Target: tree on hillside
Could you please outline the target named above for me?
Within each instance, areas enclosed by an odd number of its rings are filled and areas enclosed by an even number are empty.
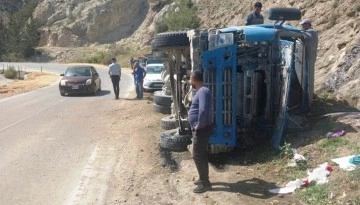
[[[179,0],[177,4],[172,8],[169,11],[168,15],[162,20],[157,23],[156,28],[156,32],[158,33],[166,31],[177,31],[187,29],[193,29],[198,27],[200,22],[200,20],[198,16],[197,15],[197,9],[194,5],[191,0]]]
[[[32,18],[32,14],[37,5],[36,2],[28,2],[21,8],[10,16],[10,20],[8,25],[4,26],[2,30],[3,37],[2,46],[2,57],[10,60],[14,60],[20,58],[27,58],[34,54],[35,50],[34,47],[36,47],[38,43],[39,39],[39,34],[37,31],[38,26],[36,22]]]

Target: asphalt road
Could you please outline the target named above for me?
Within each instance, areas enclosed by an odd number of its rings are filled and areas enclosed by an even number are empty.
[[[50,86],[26,93],[6,98],[0,100],[0,204],[16,205],[20,204],[35,205],[79,204],[83,204],[81,198],[90,192],[84,188],[89,182],[94,172],[93,164],[100,152],[99,142],[106,133],[107,113],[113,112],[115,102],[111,82],[105,69],[96,66],[102,80],[102,91],[95,96],[71,96],[63,97],[59,94],[57,82]],[[60,64],[12,63],[17,68],[28,70],[39,70],[59,74],[64,72],[67,65]],[[120,86],[121,90],[120,98],[125,98],[134,89],[131,76],[123,74]],[[86,199],[101,205],[101,200],[104,196],[106,191],[106,182],[97,182],[99,190],[93,191],[94,199]],[[5,66],[10,63],[0,63],[0,69]],[[111,162],[106,162],[105,167],[109,167]],[[106,176],[102,176],[103,180],[108,180]],[[103,174],[110,172],[105,170]]]

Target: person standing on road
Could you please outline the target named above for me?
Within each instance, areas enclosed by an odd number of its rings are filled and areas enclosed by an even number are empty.
[[[317,56],[318,40],[318,35],[316,31],[312,28],[312,24],[310,19],[305,19],[300,22],[301,27],[304,32],[305,44],[305,56],[306,62],[308,69],[308,76],[310,80],[309,85],[309,104],[311,104],[313,96],[314,90],[314,78],[315,64]]]
[[[134,60],[133,56],[131,56],[129,61],[131,68],[132,70],[134,65]]]
[[[202,72],[198,71],[194,71],[191,75],[190,79],[192,87],[196,89],[196,93],[192,101],[192,103],[188,112],[188,120],[192,129],[193,155],[193,159],[195,163],[198,173],[199,179],[193,183],[198,186],[192,191],[195,193],[202,193],[207,191],[211,189],[211,184],[209,180],[208,150],[208,145],[209,139],[214,130],[213,122],[212,96],[210,90],[206,87],[204,85]]]
[[[262,8],[262,3],[260,2],[256,2],[254,5],[254,9],[247,17],[245,23],[245,25],[250,25],[263,24],[264,22],[264,18],[261,14]]]
[[[135,84],[136,91],[137,97],[135,98],[139,99],[142,99],[143,97],[143,81],[146,75],[146,72],[144,68],[140,66],[138,62],[135,62],[134,66],[134,70],[133,72]]]
[[[112,58],[111,61],[113,62],[109,65],[108,70],[108,72],[111,79],[116,100],[119,99],[119,95],[120,89],[119,85],[121,77],[121,69],[120,65],[116,63],[116,58]]]

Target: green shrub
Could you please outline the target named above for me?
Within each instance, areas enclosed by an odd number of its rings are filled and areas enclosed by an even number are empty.
[[[337,8],[339,4],[339,0],[334,0],[332,6],[333,8]]]
[[[13,79],[16,78],[17,74],[16,69],[14,67],[10,66],[9,68],[5,70],[4,75],[5,77],[9,79]]]
[[[360,12],[360,3],[358,3],[355,8],[357,12]]]
[[[170,9],[168,14],[163,20],[158,22],[156,26],[156,31],[157,33],[161,32],[170,31],[176,31],[188,29],[194,29],[198,27],[200,23],[200,19],[197,15],[197,9],[191,1],[192,0],[179,0],[178,3],[174,7]]]
[[[155,28],[155,32],[157,33],[161,33],[169,30],[169,28],[168,28],[166,20],[164,19],[165,20],[161,20],[156,23]]]
[[[335,26],[337,19],[337,15],[333,13],[334,14],[331,14],[328,25],[327,26],[328,29],[333,28],[331,27]]]
[[[95,55],[88,58],[84,60],[81,60],[86,63],[99,64],[105,64],[103,65],[109,64],[109,60],[114,56],[111,56],[109,53],[105,52],[97,52]]]

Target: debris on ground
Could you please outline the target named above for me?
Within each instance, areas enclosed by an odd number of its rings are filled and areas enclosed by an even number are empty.
[[[307,159],[302,155],[297,153],[296,149],[293,149],[293,155],[294,155],[290,162],[289,162],[287,166],[290,167],[295,167],[299,165],[303,165],[307,163]]]
[[[326,135],[327,138],[334,138],[338,137],[343,136],[346,134],[345,130],[341,129],[339,130],[337,130],[330,132],[329,131]]]
[[[342,157],[340,158],[332,159],[332,161],[338,164],[340,168],[346,171],[352,171],[356,169],[358,167],[360,167],[360,155],[352,155],[350,156]]]
[[[285,194],[292,193],[298,188],[304,187],[308,187],[313,184],[317,185],[322,184],[328,183],[328,179],[327,176],[331,173],[329,172],[333,171],[332,167],[327,164],[329,163],[325,163],[320,165],[311,172],[308,171],[308,177],[306,178],[301,179],[297,179],[288,183],[282,188],[278,188],[269,190],[270,193],[279,194]]]

